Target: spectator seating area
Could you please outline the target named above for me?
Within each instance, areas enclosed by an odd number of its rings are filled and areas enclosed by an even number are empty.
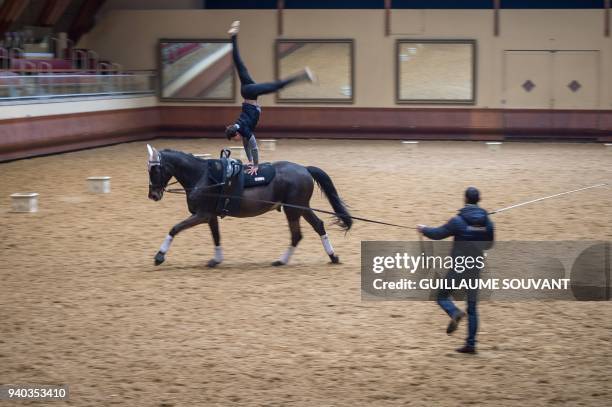
[[[150,93],[154,91],[153,71],[125,72],[119,64],[99,58],[98,54],[92,50],[73,47],[69,39],[67,46],[60,48],[56,37],[48,37],[47,43],[29,42],[25,36],[10,35],[3,40],[0,49],[0,101],[5,100],[58,97],[65,97],[135,93]],[[47,45],[53,43],[53,47]]]

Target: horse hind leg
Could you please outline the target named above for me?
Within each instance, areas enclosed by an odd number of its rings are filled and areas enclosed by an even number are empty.
[[[285,212],[288,222],[291,234],[291,245],[287,249],[280,257],[280,258],[271,264],[274,266],[280,266],[288,264],[289,261],[302,237],[300,225],[300,220],[301,214],[299,210],[291,208],[284,207]]]
[[[325,230],[324,222],[319,218],[316,215],[312,210],[308,210],[302,215],[306,220],[320,236],[322,244],[331,261],[332,264],[336,264],[340,263],[339,257],[335,255],[335,253],[328,236]]]

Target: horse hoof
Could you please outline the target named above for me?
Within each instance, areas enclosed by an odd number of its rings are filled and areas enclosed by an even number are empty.
[[[331,264],[340,264],[340,261],[338,256],[332,254],[332,255],[329,256],[331,261]]]
[[[221,262],[214,260],[216,259],[212,259],[208,261],[207,266],[207,267],[212,268],[213,268],[220,264]]]
[[[155,256],[154,260],[154,264],[157,266],[161,264],[165,261],[165,254],[161,252],[158,252]]]
[[[277,267],[286,265],[286,263],[281,262],[283,261],[277,260],[272,263],[272,267],[273,266]]]

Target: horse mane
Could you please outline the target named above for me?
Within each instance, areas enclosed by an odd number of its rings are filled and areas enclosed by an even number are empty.
[[[181,160],[193,159],[198,160],[197,156],[196,158],[192,153],[189,153],[182,151],[171,149],[164,149],[159,151],[160,155],[165,155]]]
[[[172,149],[163,149],[159,151],[161,159],[162,166],[178,181],[182,184],[184,188],[188,188],[196,184],[202,176],[206,176],[208,169],[207,163],[190,153]]]
[[[189,156],[193,156],[193,154],[184,152],[182,151],[171,149],[163,149],[158,152],[163,153],[168,153],[180,155]]]

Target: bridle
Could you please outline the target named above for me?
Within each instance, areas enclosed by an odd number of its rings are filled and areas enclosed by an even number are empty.
[[[185,194],[189,191],[200,190],[205,190],[214,188],[226,185],[225,181],[201,187],[183,188],[169,188],[167,187],[178,183],[178,179],[171,183],[169,183],[165,186],[161,185],[157,185],[151,182],[150,172],[152,167],[156,166],[160,166],[160,170],[162,168],[161,163],[161,155],[158,160],[149,160],[148,163],[149,181],[149,185],[154,188],[170,193]]]
[[[184,188],[168,188],[164,187],[163,190],[166,192],[170,193],[185,194],[189,191],[200,190],[205,190],[215,188],[217,187],[226,185],[226,183],[224,182],[213,184],[202,187]],[[167,186],[173,185],[177,183],[178,183],[178,181],[174,181],[174,182],[168,184]]]
[[[155,185],[155,184],[151,182],[151,178],[150,174],[151,170],[154,166],[159,166],[161,171],[161,157],[157,160],[148,160],[147,165],[149,176],[149,186],[160,190],[164,190],[165,192],[165,187],[162,185]]]

